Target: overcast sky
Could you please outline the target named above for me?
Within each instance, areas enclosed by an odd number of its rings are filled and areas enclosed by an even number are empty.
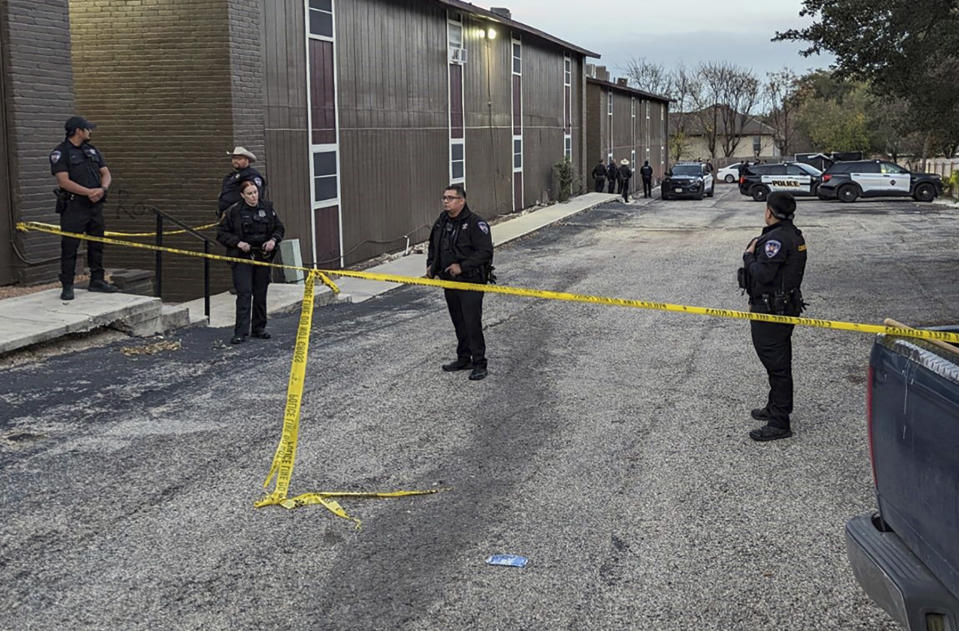
[[[613,76],[620,76],[629,58],[645,58],[671,69],[681,62],[692,68],[702,61],[729,61],[750,69],[760,75],[787,67],[800,74],[810,69],[828,67],[833,60],[831,56],[802,57],[798,53],[803,45],[770,41],[776,31],[808,24],[812,20],[799,18],[801,0],[656,0],[618,0],[601,2],[585,0],[504,0],[490,4],[473,0],[479,7],[502,6],[511,9],[513,19],[600,54],[602,59],[587,62],[607,66]]]

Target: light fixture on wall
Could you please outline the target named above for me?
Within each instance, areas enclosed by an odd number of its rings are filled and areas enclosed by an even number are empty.
[[[487,39],[491,40],[495,39],[497,35],[496,31],[492,28],[491,27],[486,29],[485,34],[485,35]]]

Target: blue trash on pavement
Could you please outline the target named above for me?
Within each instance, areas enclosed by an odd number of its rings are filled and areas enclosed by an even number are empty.
[[[489,556],[486,560],[486,563],[490,565],[496,565],[516,567],[525,567],[528,562],[528,558],[522,556],[510,554],[498,554]]]

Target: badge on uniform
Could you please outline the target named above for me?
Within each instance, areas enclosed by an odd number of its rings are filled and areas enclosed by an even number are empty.
[[[781,249],[782,246],[780,242],[776,240],[770,240],[765,243],[764,248],[765,253],[768,258],[772,258],[776,256]]]
[[[464,222],[463,226],[462,227],[463,230],[467,230],[468,228],[468,222]]]
[[[480,229],[482,231],[486,234],[489,234],[489,227],[487,223],[483,221],[481,221],[477,223],[477,225]]]
[[[266,215],[265,211],[261,209],[258,213],[258,216],[263,217],[267,216]]]
[[[58,150],[54,150],[50,155],[51,164],[52,163],[57,163],[62,155],[60,151]]]

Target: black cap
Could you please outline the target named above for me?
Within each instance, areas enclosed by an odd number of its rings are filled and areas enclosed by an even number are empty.
[[[97,125],[87,120],[80,116],[71,116],[66,122],[64,126],[67,134],[72,134],[77,129],[95,129]]]
[[[792,194],[787,192],[776,191],[769,194],[766,200],[766,204],[769,209],[776,218],[784,220],[788,220],[793,218],[796,208],[796,202]]]

